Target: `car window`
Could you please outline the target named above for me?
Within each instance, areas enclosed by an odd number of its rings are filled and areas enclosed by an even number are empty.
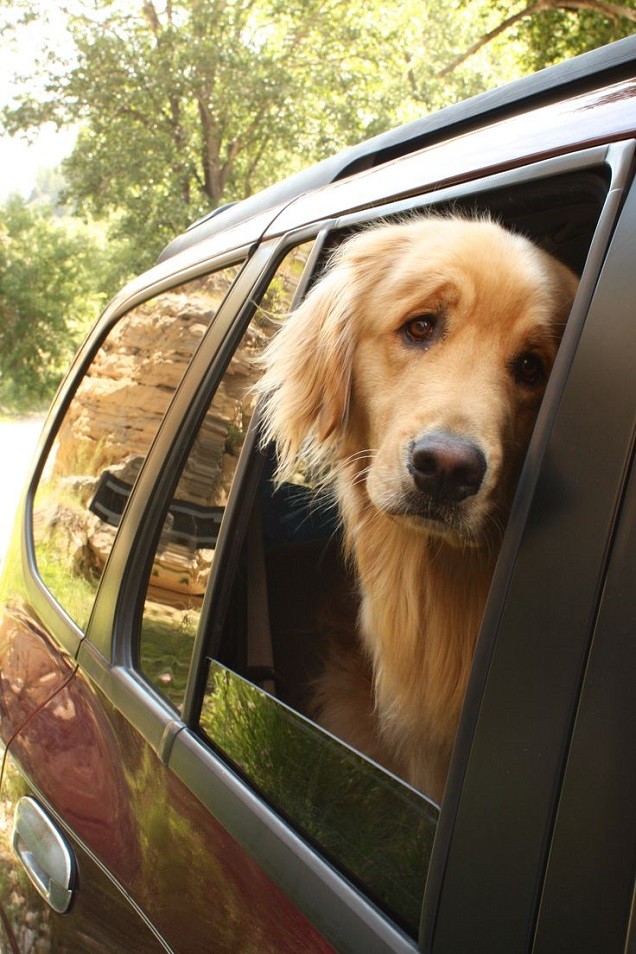
[[[312,486],[311,471],[301,460],[281,486],[274,478],[276,463],[273,447],[260,447],[256,427],[246,428],[255,409],[253,387],[261,372],[257,356],[278,327],[268,319],[283,318],[292,305],[298,274],[290,284],[284,259],[242,339],[196,438],[167,515],[147,590],[141,636],[140,667],[150,682],[180,711],[202,739],[334,866],[412,936],[417,937],[424,886],[439,812],[431,800],[368,757],[318,725],[312,697],[325,662],[333,624],[343,600],[358,603],[343,554],[341,530],[333,504]],[[582,227],[566,230],[572,210],[553,201],[563,188],[559,182],[483,197],[479,207],[472,198],[465,200],[469,213],[506,210],[510,225],[522,231],[524,222],[538,218],[542,230],[535,237],[578,271],[584,263],[604,185],[595,175],[570,182],[586,198]],[[350,222],[325,237],[325,247],[315,259],[322,265],[340,241],[359,230],[360,221]],[[188,492],[189,472],[201,474],[200,496]],[[178,525],[188,507],[191,528],[188,536]],[[240,448],[245,447],[239,479],[234,480]],[[191,665],[198,628],[196,665]],[[205,434],[215,433],[216,446]]]
[[[235,265],[183,284],[139,304],[124,315],[106,337],[79,384],[62,419],[39,480],[33,504],[33,537],[38,572],[53,596],[79,627],[86,628],[97,590],[128,496],[152,441],[190,359],[242,266]]]
[[[307,242],[291,251],[278,268],[230,361],[193,443],[165,518],[153,561],[144,602],[139,645],[140,669],[149,680],[179,711],[182,706],[186,680],[203,600],[214,559],[216,540],[239,458],[256,403],[254,386],[260,374],[259,357],[279,326],[273,316],[289,311],[312,244]]]

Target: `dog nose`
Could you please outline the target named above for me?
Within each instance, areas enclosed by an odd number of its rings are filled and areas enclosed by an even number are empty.
[[[410,453],[409,470],[418,489],[427,494],[440,503],[457,503],[477,493],[482,483],[487,467],[485,456],[478,446],[471,441],[449,433],[437,432],[424,435],[412,442]]]

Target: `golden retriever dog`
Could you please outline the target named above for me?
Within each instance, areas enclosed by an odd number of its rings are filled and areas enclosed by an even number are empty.
[[[437,801],[441,799],[476,640],[516,482],[578,282],[571,270],[524,238],[487,219],[433,216],[368,228],[342,244],[326,272],[269,345],[262,383],[264,439],[277,443],[280,482],[290,479],[301,459],[334,489],[344,529],[345,543],[360,593],[355,643],[332,650],[317,690],[318,721],[328,730],[382,764]]]

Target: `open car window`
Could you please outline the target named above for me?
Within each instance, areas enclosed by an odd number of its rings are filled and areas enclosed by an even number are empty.
[[[338,245],[371,218],[367,212],[323,236],[320,250],[308,244],[294,247],[280,263],[241,338],[196,435],[167,512],[148,582],[141,626],[138,668],[212,749],[335,867],[413,938],[418,935],[420,911],[439,810],[430,799],[317,725],[312,699],[339,601],[355,599],[355,587],[343,557],[340,521],[332,500],[316,493],[302,464],[293,478],[276,486],[274,448],[261,446],[256,424],[254,386],[262,372],[260,355],[294,304],[298,286],[304,291]],[[609,176],[601,167],[453,199],[452,210],[479,216],[489,214],[533,239],[580,275],[607,192]],[[449,212],[448,202],[432,210]]]

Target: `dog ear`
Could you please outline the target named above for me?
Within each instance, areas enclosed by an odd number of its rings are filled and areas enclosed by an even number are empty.
[[[349,399],[353,342],[353,323],[349,320],[353,306],[353,286],[349,269],[343,262],[338,267],[330,271],[316,284],[302,304],[290,315],[265,352],[263,359],[266,369],[258,388],[264,398],[262,406],[263,436],[265,441],[275,441],[278,453],[278,479],[282,481],[291,477],[296,469],[299,456],[305,457],[311,467],[325,471],[346,419]]]

